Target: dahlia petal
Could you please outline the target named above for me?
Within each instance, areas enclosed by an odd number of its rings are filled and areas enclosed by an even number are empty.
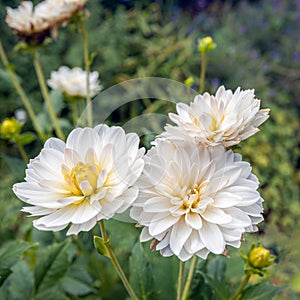
[[[153,237],[149,234],[148,227],[144,227],[141,232],[140,239],[141,242],[145,242],[151,240]]]
[[[221,231],[217,225],[207,222],[203,222],[203,225],[201,230],[199,234],[203,243],[207,249],[215,254],[222,254],[225,248],[225,243],[224,238]]]
[[[72,234],[76,235],[81,231],[88,231],[92,229],[96,224],[96,218],[92,218],[92,219],[82,224],[72,224],[67,232],[67,235],[72,235]]]
[[[196,230],[200,230],[202,227],[202,220],[199,214],[197,213],[190,212],[185,215],[185,220],[188,225],[192,228]]]
[[[209,206],[205,211],[202,215],[201,213],[202,218],[206,220],[208,222],[216,224],[226,224],[231,222],[232,221],[232,217],[224,212],[225,211],[221,209],[216,207]]]
[[[185,223],[184,219],[182,218],[178,220],[178,222],[173,225],[170,236],[170,247],[172,251],[173,251],[175,255],[179,256],[180,253],[185,243],[190,236],[191,233],[193,229]]]
[[[65,146],[65,142],[57,138],[49,138],[45,143],[44,148],[51,148],[63,153],[64,151]]]
[[[163,232],[164,232],[176,223],[180,218],[180,216],[175,217],[168,215],[167,217],[160,219],[154,222],[151,220],[152,221],[150,224],[149,229],[149,233],[153,236],[155,236]],[[156,217],[159,218],[159,216]]]

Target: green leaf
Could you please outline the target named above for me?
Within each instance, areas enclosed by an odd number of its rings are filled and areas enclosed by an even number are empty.
[[[30,132],[25,132],[23,133],[19,136],[18,141],[21,145],[25,145],[29,144],[35,140],[36,139],[36,135],[34,133]]]
[[[104,241],[101,237],[97,236],[94,236],[94,245],[96,249],[99,254],[107,257],[110,258],[107,248]]]
[[[260,300],[271,299],[276,295],[282,290],[282,287],[274,286],[270,284],[265,282],[261,282],[261,283],[251,286],[244,291],[240,300]]]
[[[22,254],[28,249],[33,246],[33,244],[25,243],[17,241],[12,241],[14,242],[9,242],[3,246],[0,250],[0,287],[4,281],[9,275],[12,272],[11,269],[15,263],[16,264]]]
[[[70,277],[64,277],[61,282],[61,285],[64,291],[71,295],[76,296],[84,296],[93,292],[93,289],[88,285],[82,282],[77,279]]]
[[[11,172],[14,177],[16,181],[21,181],[24,179],[25,173],[26,164],[25,163],[22,159],[11,157],[7,155],[1,155],[1,156],[6,163]]]
[[[9,277],[8,281],[9,299],[14,300],[30,300],[33,294],[34,288],[34,280],[33,273],[26,262],[24,261],[20,261],[12,267],[12,271],[13,271],[12,275]]]
[[[206,283],[205,273],[207,272],[207,266],[206,268],[207,260],[198,259],[195,269],[194,275],[192,280],[191,287],[190,298],[192,299],[211,300],[212,298],[212,291],[210,287]]]
[[[66,273],[70,264],[72,257],[69,256],[69,251],[70,243],[62,243],[50,246],[44,251],[39,255],[39,260],[36,265],[35,270],[35,287],[38,295],[44,291],[58,285],[60,280]]]
[[[217,256],[208,264],[207,269],[207,274],[213,279],[221,282],[225,280],[225,275],[226,267],[225,260],[228,258],[218,255],[220,256]]]
[[[88,262],[84,256],[80,255],[73,263],[64,277],[61,282],[61,285],[64,291],[71,295],[78,296],[84,296],[91,293],[96,294],[98,291],[93,288],[94,280],[87,271],[87,264]]]
[[[61,291],[55,288],[47,288],[49,289],[41,290],[35,298],[37,300],[69,300],[69,298]]]
[[[132,255],[129,260],[129,264],[130,276],[129,281],[138,298],[143,300],[152,298],[154,292],[153,289],[153,281],[154,283],[153,276],[151,266],[148,261],[146,255],[145,257],[144,250],[142,245],[139,241],[133,248]]]

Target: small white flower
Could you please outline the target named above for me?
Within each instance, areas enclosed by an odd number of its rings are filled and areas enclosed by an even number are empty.
[[[176,107],[178,114],[169,113],[169,118],[178,126],[173,126],[168,124],[165,128],[165,132],[159,137],[174,140],[185,140],[189,139],[206,146],[211,146],[222,145],[226,147],[234,145],[254,134],[260,129],[256,128],[263,123],[269,116],[269,109],[263,109],[259,110],[260,106],[260,100],[254,98],[254,90],[247,90],[243,91],[238,87],[234,93],[230,90],[226,90],[222,85],[217,91],[215,96],[206,93],[196,96],[194,100],[189,106],[183,103],[178,103]]]
[[[138,196],[138,189],[132,186],[141,174],[144,164],[142,157],[144,153],[144,148],[139,149],[139,137],[134,133],[126,134],[121,127],[109,127],[105,125],[99,125],[94,128],[74,129],[68,137],[66,143],[56,138],[49,138],[40,153],[35,159],[31,160],[26,171],[25,182],[14,184],[13,189],[14,193],[24,202],[31,205],[23,208],[23,212],[27,212],[34,216],[43,216],[33,222],[34,226],[40,230],[59,231],[71,224],[67,234],[77,234],[81,231],[88,231],[95,225],[98,220],[112,218],[114,214],[124,212]]]
[[[249,163],[242,161],[240,154],[235,154],[230,150],[226,152],[222,146],[214,147],[195,146],[192,142],[175,143],[164,140],[158,140],[155,147],[151,148],[144,158],[145,162],[145,167],[139,181],[140,193],[131,210],[130,214],[143,228],[140,239],[142,242],[154,239],[156,244],[156,250],[160,250],[162,256],[170,256],[175,254],[180,260],[184,261],[195,255],[205,259],[209,253],[222,254],[225,250],[226,244],[235,247],[240,247],[242,234],[247,231],[251,232],[257,230],[256,224],[262,221],[262,199],[257,191],[258,185],[258,179],[252,174]]]
[[[75,68],[71,69],[65,66],[61,66],[58,70],[51,72],[51,78],[47,82],[49,86],[53,89],[60,89],[62,92],[71,96],[80,97],[86,97],[87,92],[86,81],[86,71],[79,68]],[[96,71],[89,73],[90,95],[92,97],[98,94],[102,87],[99,84],[99,73]]]

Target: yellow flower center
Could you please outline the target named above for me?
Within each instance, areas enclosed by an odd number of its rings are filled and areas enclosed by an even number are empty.
[[[74,166],[70,172],[63,167],[62,172],[66,182],[68,188],[74,195],[81,196],[79,195],[85,196],[89,196],[94,193],[97,188],[97,181],[100,170],[97,166],[89,164],[85,164],[81,162],[78,162],[75,167]]]
[[[205,181],[200,184],[194,184],[192,188],[188,190],[187,191],[186,195],[184,198],[182,207],[185,209],[197,208],[198,204],[201,200],[201,196],[202,196],[204,192],[204,188],[207,186],[208,182],[209,181]]]

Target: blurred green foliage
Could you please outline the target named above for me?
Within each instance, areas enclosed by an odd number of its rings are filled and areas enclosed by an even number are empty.
[[[101,84],[106,88],[125,80],[147,76],[170,78],[182,82],[191,75],[195,78],[195,90],[200,70],[200,56],[197,50],[197,39],[211,34],[218,47],[208,55],[208,68],[206,89],[213,94],[219,85],[234,89],[240,85],[242,89],[255,88],[257,98],[262,99],[262,107],[271,107],[270,118],[262,127],[261,131],[236,148],[253,166],[253,171],[259,178],[261,185],[261,193],[264,199],[265,221],[260,230],[267,245],[272,246],[279,254],[278,274],[272,277],[275,284],[291,284],[294,291],[285,289],[279,299],[297,299],[299,291],[299,275],[294,265],[299,265],[299,257],[292,251],[299,241],[300,223],[299,185],[300,181],[299,167],[300,53],[299,32],[300,6],[297,0],[275,1],[259,1],[253,4],[241,1],[233,7],[225,2],[216,2],[200,13],[193,16],[175,7],[154,3],[144,6],[136,2],[130,9],[120,4],[110,9],[101,5],[101,1],[90,1],[88,7],[91,13],[86,22],[89,35],[89,45],[94,57],[92,69],[100,72]],[[125,298],[126,293],[107,259],[98,255],[93,248],[92,235],[100,233],[97,228],[90,233],[82,233],[69,244],[64,243],[65,233],[39,232],[32,228],[32,223],[20,211],[22,205],[11,192],[11,184],[23,180],[25,165],[19,158],[17,148],[1,139],[0,178],[0,246],[4,245],[0,257],[11,245],[11,240],[21,239],[31,243],[14,245],[16,252],[0,275],[7,277],[1,290],[0,299],[29,299],[35,294],[36,299],[45,298],[39,286],[54,287],[47,292],[54,299],[96,299],[97,289],[101,291],[102,299]],[[153,278],[149,277],[143,284],[155,286],[155,295],[145,295],[152,299],[170,299],[169,287],[175,285],[178,265],[174,258],[159,260],[159,254],[148,252],[145,245],[145,254],[142,254],[138,241],[138,230],[131,224],[110,220],[107,231],[112,232],[112,243],[118,250],[118,256],[126,272],[136,272],[133,260],[145,261],[144,269],[139,270],[141,277],[152,265]],[[5,22],[5,5],[18,5],[19,1],[2,1],[0,8],[1,39],[11,62],[15,67],[19,80],[29,96],[45,127],[50,133],[52,129],[42,102],[30,56],[13,50],[17,42]],[[83,66],[82,39],[75,29],[70,26],[59,30],[58,38],[41,50],[41,59],[47,79],[52,70],[57,70],[60,65]],[[199,262],[198,271],[192,286],[192,299],[200,295],[216,295],[219,287],[217,283],[226,279],[234,287],[241,276],[235,269],[223,269],[228,262],[220,263],[223,258],[210,258],[208,262]],[[0,64],[0,121],[13,115],[14,111],[23,105],[11,85],[7,73]],[[146,111],[163,114],[175,108],[146,98],[144,102],[132,103],[112,115],[109,122],[120,123]],[[34,157],[42,145],[36,141],[25,147],[30,157]],[[69,113],[67,105],[63,104],[59,94],[59,113],[67,119]],[[42,264],[49,267],[49,274],[41,276]],[[210,291],[201,290],[203,281],[211,285]],[[241,261],[237,251],[233,250],[233,261]],[[34,130],[28,121],[24,126],[24,130]],[[136,282],[138,273],[130,276],[132,282]],[[66,132],[71,129],[69,122],[65,127]],[[166,269],[170,275],[165,279]],[[10,277],[11,268],[15,277]],[[262,286],[258,285],[256,289],[261,290]],[[26,295],[21,292],[26,288]]]

